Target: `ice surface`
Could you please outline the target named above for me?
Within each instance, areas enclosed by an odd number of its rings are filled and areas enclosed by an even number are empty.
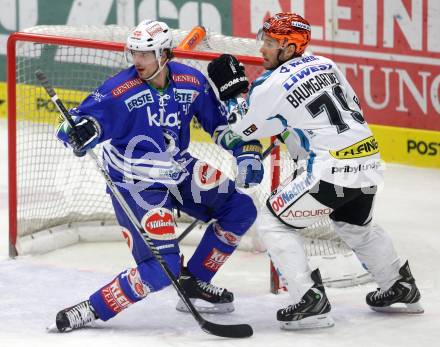
[[[214,282],[233,291],[236,296],[236,311],[228,315],[207,315],[206,319],[220,323],[250,323],[254,329],[254,335],[251,339],[237,340],[223,339],[203,333],[190,315],[178,312],[173,308],[178,298],[172,288],[153,294],[106,323],[101,322],[95,327],[64,334],[50,334],[44,329],[53,322],[56,311],[85,299],[94,291],[109,281],[118,273],[133,264],[126,246],[121,243],[94,243],[80,244],[39,256],[20,257],[15,260],[7,259],[7,174],[6,123],[0,120],[0,236],[0,346],[80,346],[86,344],[91,347],[106,346],[223,346],[350,346],[437,346],[440,340],[440,226],[440,171],[388,165],[385,187],[378,196],[376,210],[376,221],[389,231],[402,258],[408,258],[421,291],[425,314],[412,316],[379,314],[369,310],[365,303],[365,294],[376,287],[371,284],[345,289],[328,288],[327,292],[332,304],[332,313],[336,324],[335,328],[295,332],[281,331],[275,319],[276,310],[290,303],[287,294],[277,296],[270,294],[268,286],[269,263],[266,255],[237,252],[217,275]],[[188,257],[194,249],[187,247],[182,250]]]

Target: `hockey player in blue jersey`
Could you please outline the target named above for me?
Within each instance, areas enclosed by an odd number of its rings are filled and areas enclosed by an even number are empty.
[[[263,176],[261,161],[261,145],[258,141],[244,142],[219,136],[227,126],[227,111],[218,99],[203,74],[194,68],[171,61],[173,43],[172,32],[164,22],[146,20],[140,23],[127,38],[126,55],[134,64],[107,80],[78,106],[71,111],[77,126],[74,132],[65,122],[61,124],[57,133],[58,138],[73,149],[76,155],[81,156],[99,143],[103,143],[103,160],[111,178],[174,274],[178,277],[181,267],[172,211],[174,207],[202,221],[216,220],[207,229],[193,255],[180,275],[179,281],[200,312],[229,312],[233,310],[233,293],[212,284],[211,279],[236,248],[243,234],[251,227],[256,217],[256,209],[250,197],[237,191],[234,185],[247,186],[260,183]],[[116,199],[112,196],[115,214],[138,266],[121,273],[109,283],[91,295],[89,299],[59,312],[56,317],[56,328],[61,332],[82,327],[98,319],[106,321],[132,304],[169,285],[170,281],[132,225]],[[190,122],[194,115],[205,130],[222,146],[233,153],[237,160],[238,172],[236,183],[232,182],[219,171],[191,156],[187,151],[190,140]],[[247,81],[238,81],[237,87],[242,88]],[[176,309],[187,310],[181,301]]]

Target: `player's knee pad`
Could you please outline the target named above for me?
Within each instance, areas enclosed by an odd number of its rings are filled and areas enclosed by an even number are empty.
[[[392,240],[389,234],[377,224],[373,223],[368,223],[367,225],[361,226],[351,224],[343,222],[334,222],[335,232],[355,251],[358,256],[362,256],[364,254],[393,254],[389,257],[396,257]]]
[[[308,192],[313,188],[316,183],[315,180],[308,180],[308,175],[306,175],[298,180],[293,180],[276,190],[269,198],[266,204],[269,210],[282,222],[287,225],[297,229],[305,228],[315,223],[330,214],[334,210],[329,207],[324,205],[318,201],[311,195]]]

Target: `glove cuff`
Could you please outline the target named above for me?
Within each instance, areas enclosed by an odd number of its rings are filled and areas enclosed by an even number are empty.
[[[257,155],[261,160],[262,156],[262,146],[259,140],[253,140],[248,142],[243,143],[243,145],[237,148],[233,151],[233,155],[236,157],[244,155]]]

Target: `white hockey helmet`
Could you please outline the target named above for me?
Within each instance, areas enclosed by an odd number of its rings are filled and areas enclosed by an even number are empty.
[[[166,23],[153,20],[144,20],[130,32],[126,42],[126,49],[130,51],[140,51],[144,52],[149,51],[154,51],[157,60],[160,60],[160,58],[164,49],[173,49],[173,37],[170,29]]]

